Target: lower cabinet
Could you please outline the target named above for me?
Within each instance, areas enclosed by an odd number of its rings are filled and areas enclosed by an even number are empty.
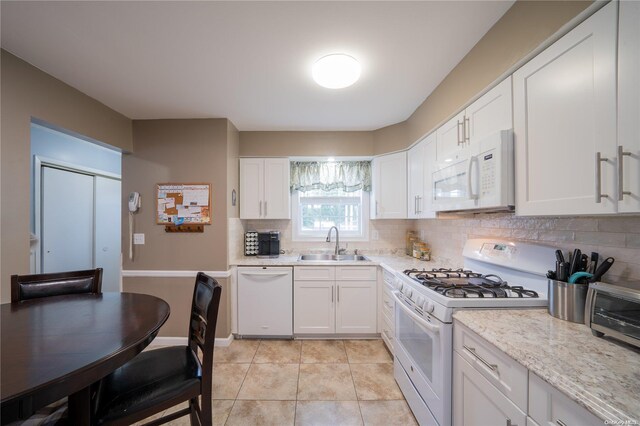
[[[453,388],[453,425],[458,426],[490,425],[501,426],[588,426],[602,425],[603,421],[599,419],[584,408],[475,333],[460,323],[454,321]]]
[[[377,294],[376,267],[360,266],[351,267],[347,266],[341,267],[325,266],[317,267],[294,267],[294,334],[375,334],[377,330]]]
[[[522,411],[493,385],[487,379],[456,352],[454,352],[453,413],[453,425],[484,426],[488,425],[503,426],[525,426],[527,415]]]

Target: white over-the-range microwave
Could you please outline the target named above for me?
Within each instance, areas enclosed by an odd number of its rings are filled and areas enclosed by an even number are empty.
[[[514,163],[513,130],[501,130],[481,140],[473,142],[462,150],[437,164],[432,175],[431,184],[434,210],[443,212],[448,211],[481,210],[512,210],[514,206]]]

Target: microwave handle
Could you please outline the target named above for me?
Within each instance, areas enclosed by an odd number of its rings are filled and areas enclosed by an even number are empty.
[[[472,182],[472,169],[473,163],[477,160],[477,156],[471,156],[469,159],[467,174],[467,182],[469,195],[469,199],[473,200],[477,200],[479,197],[479,195],[473,193]]]

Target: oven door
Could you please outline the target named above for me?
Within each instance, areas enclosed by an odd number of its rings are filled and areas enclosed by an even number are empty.
[[[396,362],[399,362],[427,407],[440,425],[448,425],[451,421],[451,391],[452,325],[444,323],[429,315],[420,315],[395,292],[396,342]]]

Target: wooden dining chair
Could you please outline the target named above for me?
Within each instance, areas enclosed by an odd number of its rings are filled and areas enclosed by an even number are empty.
[[[101,289],[103,268],[99,268],[89,270],[27,275],[11,275],[11,302],[16,302],[36,298],[63,295],[85,293],[90,293],[101,294]]]
[[[188,400],[189,407],[146,424],[158,425],[189,414],[191,425],[211,426],[212,422],[212,374],[215,331],[221,294],[221,287],[216,280],[200,272],[197,276],[193,295],[188,332],[188,345],[167,347],[144,352],[103,379],[98,387],[92,412],[92,425],[128,425],[158,413]],[[197,354],[199,350],[202,355],[202,362]],[[201,407],[198,400],[201,396]]]

